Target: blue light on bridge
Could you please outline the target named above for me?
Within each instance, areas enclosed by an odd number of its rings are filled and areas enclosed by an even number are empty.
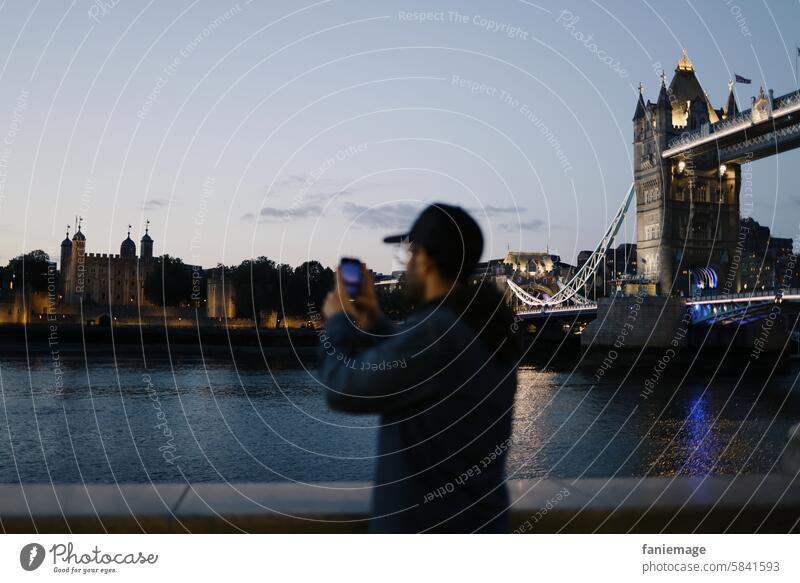
[[[718,276],[715,267],[697,267],[695,268],[691,268],[691,272],[695,287],[702,289],[716,289],[718,284]]]

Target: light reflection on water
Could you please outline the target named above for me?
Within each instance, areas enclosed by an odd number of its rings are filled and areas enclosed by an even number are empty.
[[[230,362],[185,360],[150,362],[147,371],[136,361],[90,363],[88,374],[81,361],[64,366],[64,393],[54,395],[52,370],[46,361],[32,361],[30,375],[25,360],[1,360],[3,394],[0,403],[0,482],[102,482],[183,481],[365,480],[371,477],[377,419],[328,412],[312,373],[299,369],[268,371],[262,366],[234,368]],[[677,387],[678,379],[663,379],[648,399],[641,398],[641,379],[630,380],[622,388],[613,383],[593,385],[589,374],[543,371],[521,368],[514,427],[514,444],[509,453],[508,472],[511,477],[528,478],[545,476],[562,478],[756,472],[769,472],[779,455],[789,428],[798,418],[796,407],[781,407],[781,399],[758,394],[762,386],[742,384],[733,390],[733,381],[723,380],[710,387],[696,380]],[[167,449],[176,459],[167,464]]]

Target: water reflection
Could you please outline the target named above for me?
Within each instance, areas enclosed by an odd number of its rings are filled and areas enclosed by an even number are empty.
[[[686,430],[687,438],[685,442],[687,460],[682,469],[681,473],[687,473],[691,475],[701,474],[710,472],[719,457],[719,452],[715,452],[719,433],[714,431],[714,419],[710,414],[708,408],[708,399],[705,392],[688,399],[689,408],[686,418]]]
[[[0,415],[0,482],[31,481],[80,482],[193,481],[362,480],[371,478],[377,419],[329,412],[312,375],[301,369],[266,370],[263,366],[239,367],[221,359],[202,362],[190,359],[144,363],[133,360],[114,362],[64,363],[64,393],[54,394],[52,369],[43,361],[1,360],[3,387]],[[743,384],[734,391],[726,381],[708,387],[702,382],[679,383],[665,378],[646,400],[641,397],[642,379],[631,378],[621,387],[613,383],[593,384],[591,376],[578,372],[554,372],[525,368],[520,371],[513,440],[508,462],[509,475],[521,478],[546,476],[562,478],[756,472],[768,472],[778,457],[796,413],[781,407],[781,400],[759,396],[760,386]],[[168,464],[163,454],[165,443],[172,445],[180,464]],[[159,402],[157,408],[142,376],[148,374]],[[172,438],[165,438],[163,423],[167,422]]]

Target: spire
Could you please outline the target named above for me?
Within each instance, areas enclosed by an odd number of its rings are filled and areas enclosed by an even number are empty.
[[[148,219],[146,222],[145,234],[141,237],[141,254],[140,259],[144,261],[148,261],[153,259],[153,240],[149,234],[149,226],[150,222]]]
[[[643,97],[644,86],[640,81],[639,86],[639,94],[636,108],[635,113],[633,119],[635,121],[640,119],[645,116],[645,107]]]
[[[66,236],[64,240],[63,240],[61,244],[62,248],[67,247],[67,248],[71,247],[72,244],[69,235],[70,226],[68,224],[66,227]]]
[[[152,239],[149,235],[149,226],[150,222],[148,219],[146,222],[146,227],[145,234],[142,236],[141,241],[143,245],[147,243],[153,244],[152,243]],[[143,254],[145,250],[143,246]]]
[[[120,250],[120,257],[135,257],[136,253],[136,248],[135,243],[131,240],[130,235],[130,230],[132,226],[129,223],[128,228],[128,234],[126,239],[121,243]]]
[[[683,49],[682,57],[677,64],[677,69],[681,71],[693,71],[693,65],[691,61],[687,57],[686,48]]]
[[[728,85],[729,92],[726,104],[723,110],[726,118],[737,115],[739,112],[734,93],[734,84],[732,80],[729,80]]]
[[[72,239],[74,241],[85,241],[85,237],[81,230],[82,224],[82,217],[76,216],[76,231]]]
[[[657,105],[661,107],[669,107],[669,98],[667,89],[666,84],[666,74],[664,70],[662,70],[660,75],[661,81],[661,85],[657,102]]]

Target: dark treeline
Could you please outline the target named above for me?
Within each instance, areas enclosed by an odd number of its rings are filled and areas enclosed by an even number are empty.
[[[277,264],[272,260],[262,256],[252,260],[246,260],[227,271],[226,278],[233,285],[237,317],[256,318],[262,312],[275,312],[279,314],[297,316],[308,314],[310,303],[319,311],[326,294],[333,287],[334,273],[329,267],[324,267],[317,261],[308,261],[294,268],[286,264]]]
[[[50,263],[50,259],[47,253],[42,250],[35,250],[28,253],[12,258],[7,265],[7,273],[3,276],[14,280],[14,285],[20,289],[25,289],[34,292],[43,292],[47,290],[48,284],[48,270]]]
[[[218,265],[216,270],[224,270],[225,284],[232,287],[237,317],[258,319],[261,314],[274,312],[280,315],[298,316],[309,313],[309,302],[319,309],[326,293],[331,289],[334,279],[334,272],[315,261],[306,262],[296,267],[280,264],[264,256],[245,260],[238,265],[229,267]],[[145,278],[144,291],[147,300],[158,306],[201,306],[206,301],[208,272],[183,263],[181,259],[165,255],[158,266]]]
[[[144,297],[151,303],[158,306],[200,306],[206,298],[206,282],[203,270],[195,271],[192,266],[184,264],[181,259],[167,255],[163,255],[160,262],[146,277],[144,283]]]

